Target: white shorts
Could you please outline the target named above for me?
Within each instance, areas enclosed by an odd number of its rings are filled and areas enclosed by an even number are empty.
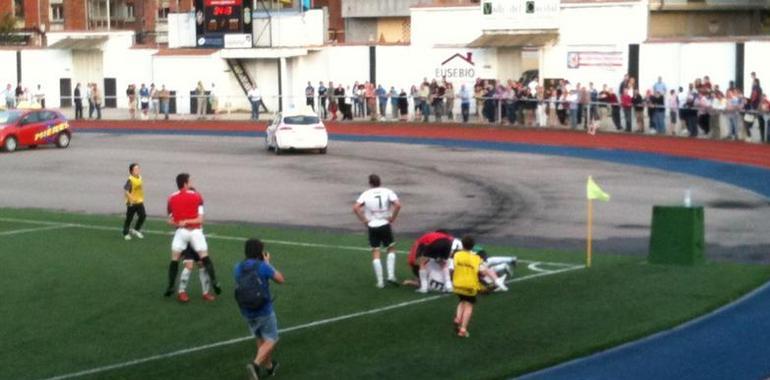
[[[205,252],[208,250],[207,243],[201,228],[191,230],[184,228],[178,228],[175,233],[172,242],[171,248],[173,252],[181,252],[185,250],[190,243],[193,249],[198,253]]]

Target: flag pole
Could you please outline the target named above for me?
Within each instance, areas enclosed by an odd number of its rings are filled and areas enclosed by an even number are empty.
[[[592,208],[592,200],[588,199],[588,212],[587,235],[586,259],[586,267],[589,268],[591,267],[592,257],[592,213],[593,215]]]

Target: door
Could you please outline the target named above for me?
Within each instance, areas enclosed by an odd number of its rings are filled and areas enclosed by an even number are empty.
[[[40,112],[30,112],[19,121],[19,130],[18,135],[19,145],[37,145],[43,142],[35,139],[35,135],[45,129],[44,125],[40,119]]]
[[[117,108],[117,100],[116,93],[117,95],[116,86],[116,78],[104,78],[104,106],[107,108]]]
[[[70,78],[60,78],[60,107],[62,108],[71,107],[73,103],[72,87]]]

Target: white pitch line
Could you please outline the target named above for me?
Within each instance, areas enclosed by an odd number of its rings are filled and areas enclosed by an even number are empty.
[[[0,236],[8,236],[27,233],[37,232],[51,230],[69,228],[75,226],[68,224],[63,224],[61,225],[53,225],[44,227],[40,227],[23,229],[13,230],[0,232]]]
[[[77,223],[69,223],[35,220],[0,217],[0,221],[57,226],[65,226],[96,230],[109,231],[122,231],[122,227],[111,227]],[[315,243],[308,243],[282,240],[262,239],[263,242],[270,244],[316,248],[334,249],[371,252],[371,248],[365,247],[334,245]],[[248,239],[241,237],[220,235],[213,233],[204,235],[209,239],[213,239],[233,241],[245,241]],[[516,260],[521,263],[544,264],[567,268],[574,266],[574,264],[563,263],[542,261]],[[145,230],[141,231],[146,234],[172,236],[173,231]],[[408,252],[398,251],[399,254],[405,254]]]
[[[236,338],[166,353],[128,361],[81,371],[47,378],[43,380],[62,380],[75,378],[133,366],[149,362],[166,359],[191,353],[234,344],[254,339],[253,335],[244,337]],[[387,306],[344,315],[315,321],[278,330],[281,334],[329,324],[337,322],[380,313],[409,306],[428,302],[449,296],[451,294],[441,294],[410,301],[403,302]],[[519,282],[545,276],[553,275],[585,268],[581,265],[568,268],[547,272],[542,272],[513,279],[506,282],[507,283]]]

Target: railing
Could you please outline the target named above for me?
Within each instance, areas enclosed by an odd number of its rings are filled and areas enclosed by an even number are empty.
[[[264,95],[261,99],[260,111],[269,109],[273,112],[260,112],[261,119],[272,118],[277,114],[279,99],[283,98],[284,110],[309,107],[324,120],[347,121],[459,123],[483,124],[493,126],[578,129],[590,132],[626,132],[726,139],[768,141],[770,112],[722,107],[681,107],[674,110],[668,107],[648,105],[622,107],[618,104],[596,102],[583,104],[552,99],[543,100],[527,99],[516,100],[496,98],[472,97],[465,104],[460,97],[398,97],[395,103],[391,98],[368,98],[352,96],[337,97],[329,96],[323,98],[315,97]],[[147,119],[165,117],[163,109],[169,110],[169,118],[211,117],[219,119],[242,120],[251,118],[251,105],[244,95],[217,95],[213,97],[179,94],[169,98],[166,108],[159,99],[153,99],[147,105]],[[125,108],[102,110],[111,119],[143,118],[141,103],[137,95],[134,110]],[[206,113],[196,112],[199,104],[206,106]],[[64,112],[74,116],[74,110],[70,108]],[[82,100],[87,113],[88,101]],[[178,113],[180,109],[189,111],[183,114]]]

